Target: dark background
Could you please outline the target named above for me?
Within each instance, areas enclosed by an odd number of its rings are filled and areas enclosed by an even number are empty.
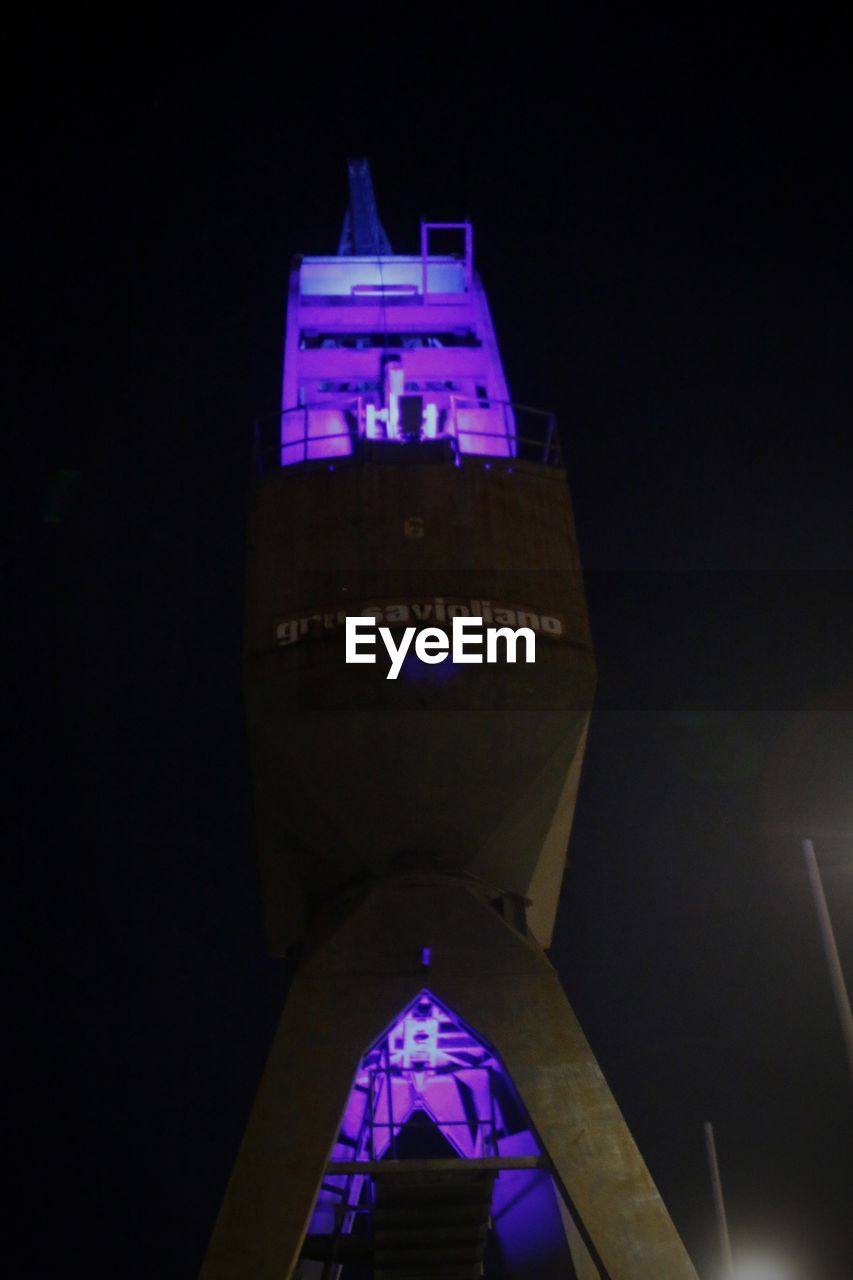
[[[419,217],[469,216],[514,399],[558,411],[567,455],[601,679],[552,959],[703,1279],[720,1276],[701,1122],[714,1121],[735,1255],[775,1260],[765,1280],[846,1280],[850,1273],[851,1098],[844,1053],[798,841],[813,836],[848,975],[853,931],[853,649],[849,443],[849,64],[837,32],[808,21],[695,18],[670,26],[563,15],[567,28],[425,12],[408,32],[399,13],[320,14],[310,30],[288,22],[176,31],[175,22],[124,18],[121,30],[89,16],[23,20],[8,47],[6,123],[13,372],[6,496],[13,518],[12,612],[24,645],[8,676],[13,801],[9,1049],[10,1169],[22,1192],[10,1239],[16,1276],[193,1277],[199,1267],[283,1001],[287,967],[263,954],[240,695],[241,615],[251,421],[277,404],[287,268],[293,252],[334,252],[346,203],[346,156],[370,156],[383,221],[398,252],[416,248]]]

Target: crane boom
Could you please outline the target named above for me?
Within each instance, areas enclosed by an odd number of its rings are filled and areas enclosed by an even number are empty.
[[[353,159],[348,161],[348,173],[350,200],[344,219],[338,250],[338,256],[389,255],[393,253],[389,240],[379,218],[368,159]]]

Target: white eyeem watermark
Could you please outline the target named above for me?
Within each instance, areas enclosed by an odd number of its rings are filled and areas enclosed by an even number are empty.
[[[414,640],[414,653],[420,661],[430,665],[440,663],[451,657],[453,664],[516,663],[519,643],[523,641],[524,663],[535,663],[536,636],[532,628],[523,626],[518,628],[489,626],[483,631],[484,621],[483,617],[453,617],[451,621],[451,638],[443,628],[430,625],[419,630],[413,626],[405,627],[397,642],[390,627],[380,626],[376,633],[377,619],[373,616],[347,616],[345,620],[345,661],[349,664],[376,664],[378,640],[382,641],[390,659],[390,667],[386,678],[396,680]],[[502,652],[499,658],[499,640]]]

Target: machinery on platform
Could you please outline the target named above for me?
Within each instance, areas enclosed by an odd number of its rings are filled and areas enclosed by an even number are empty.
[[[248,571],[245,695],[266,930],[272,954],[299,952],[297,971],[201,1274],[204,1280],[334,1280],[434,1278],[695,1280],[694,1270],[547,959],[596,678],[569,495],[552,416],[511,402],[485,293],[474,267],[471,223],[423,223],[419,255],[394,254],[379,220],[366,161],[350,162],[350,202],[337,255],[297,259],[289,277],[282,410],[258,424]],[[409,651],[392,680],[385,665],[347,662],[347,618],[371,619],[392,640],[464,619],[503,635],[502,661],[431,660]],[[535,662],[513,661],[507,630],[534,636]]]

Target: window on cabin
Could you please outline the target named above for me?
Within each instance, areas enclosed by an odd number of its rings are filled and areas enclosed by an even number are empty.
[[[303,330],[300,335],[300,350],[334,350],[341,349],[364,350],[377,348],[386,349],[419,349],[424,348],[437,349],[465,347],[478,347],[482,345],[473,330],[466,328],[434,333],[377,332],[365,333],[327,333],[311,330]]]

